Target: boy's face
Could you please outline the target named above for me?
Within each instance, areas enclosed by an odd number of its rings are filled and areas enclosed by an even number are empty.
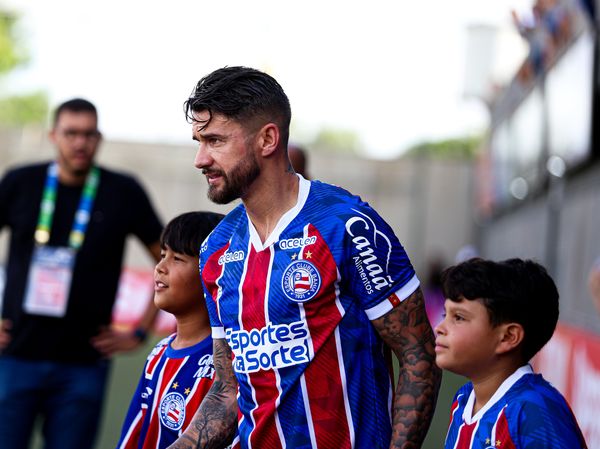
[[[470,300],[462,299],[459,303],[446,299],[445,304],[445,316],[442,322],[435,327],[436,336],[436,362],[439,367],[470,378],[476,377],[487,367],[491,366],[496,356],[496,348],[500,338],[498,328],[491,325],[488,312],[480,300]]]
[[[168,246],[164,249],[161,249],[161,259],[156,266],[154,272],[155,289],[154,300],[155,305],[159,308],[175,315],[179,315],[198,308],[200,301],[203,296],[203,292],[198,267],[198,257],[174,252]]]

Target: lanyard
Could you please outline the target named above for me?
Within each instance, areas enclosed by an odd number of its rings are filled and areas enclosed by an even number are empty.
[[[99,182],[100,173],[98,168],[94,165],[87,176],[69,238],[69,246],[76,250],[80,248],[83,242],[97,190]],[[40,212],[35,233],[35,240],[38,244],[43,245],[49,241],[57,194],[58,182],[58,164],[55,162],[49,165],[40,207]]]

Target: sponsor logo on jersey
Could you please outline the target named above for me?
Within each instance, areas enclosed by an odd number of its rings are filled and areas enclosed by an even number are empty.
[[[179,392],[170,392],[162,400],[159,409],[160,420],[163,425],[168,428],[176,431],[182,428],[185,418],[185,399]]]
[[[305,302],[313,298],[319,291],[321,284],[321,278],[319,273],[313,264],[305,260],[295,260],[284,270],[282,278],[282,288],[286,296],[291,300],[295,302]]]
[[[196,378],[213,378],[214,372],[215,371],[213,363],[213,358],[212,354],[207,354],[198,360],[198,365],[199,367],[193,377]]]
[[[357,252],[353,259],[358,273],[367,293],[372,294],[376,290],[380,290],[389,286],[394,283],[388,274],[388,267],[391,254],[392,244],[386,235],[377,229],[375,224],[371,218],[357,210],[353,209],[361,216],[354,216],[347,220],[345,225],[346,231],[352,238],[352,242]],[[374,248],[378,249],[379,254],[385,254],[385,259],[382,260],[375,252]]]
[[[240,261],[245,259],[245,255],[244,251],[240,250],[239,250],[231,252],[227,251],[219,257],[218,262],[219,265],[223,265],[227,263]]]
[[[286,239],[279,241],[279,248],[283,250],[292,249],[296,249],[304,247],[316,243],[318,237],[314,236],[306,237]]]
[[[281,324],[277,325],[270,323],[262,329],[253,329],[249,331],[244,330],[234,331],[229,328],[226,332],[226,338],[235,356],[233,363],[234,369],[239,373],[250,373],[263,370],[279,369],[310,361],[309,338],[308,327],[304,321],[298,321],[290,324]]]

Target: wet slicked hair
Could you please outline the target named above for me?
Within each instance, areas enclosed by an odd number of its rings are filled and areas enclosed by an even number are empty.
[[[513,322],[521,324],[524,330],[524,339],[522,345],[523,362],[528,362],[552,337],[558,320],[559,312],[559,295],[555,284],[544,267],[534,261],[515,258],[499,262],[475,258],[448,268],[442,274],[442,284],[445,297],[455,302],[459,302],[463,299],[481,301],[488,311],[491,324],[497,326],[504,323]]]
[[[202,125],[202,129],[208,126],[214,114],[220,114],[237,122],[243,126],[247,126],[258,119],[264,122],[272,122],[278,125],[283,138],[283,143],[287,146],[291,116],[291,110],[288,98],[283,89],[275,79],[268,74],[252,68],[238,66],[221,68],[200,79],[189,98],[184,104],[186,119],[191,123],[195,122],[193,112],[209,111],[209,119]]]
[[[75,98],[64,102],[57,107],[54,113],[53,119],[53,123],[54,127],[57,124],[60,114],[65,111],[76,112],[74,113],[85,112],[93,113],[97,118],[97,109],[92,103],[87,100],[80,98]]]
[[[172,219],[166,226],[161,234],[160,243],[161,248],[164,249],[168,246],[174,252],[191,256],[198,256],[201,244],[221,220],[225,215],[211,212],[187,212]]]

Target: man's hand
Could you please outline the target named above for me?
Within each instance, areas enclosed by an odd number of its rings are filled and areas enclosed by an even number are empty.
[[[119,352],[131,351],[137,348],[141,345],[142,341],[133,331],[118,331],[109,327],[103,327],[98,335],[92,338],[91,342],[95,349],[106,357],[109,357]]]
[[[391,448],[420,448],[428,430],[434,412],[441,379],[441,371],[435,363],[434,335],[426,314],[422,292],[419,288],[399,305],[382,317],[372,322],[384,341],[394,352],[399,359],[400,367],[399,377],[393,404],[393,422]]]
[[[12,328],[12,321],[5,319],[0,319],[0,351],[2,351],[8,346],[11,341],[12,337],[10,331]]]

